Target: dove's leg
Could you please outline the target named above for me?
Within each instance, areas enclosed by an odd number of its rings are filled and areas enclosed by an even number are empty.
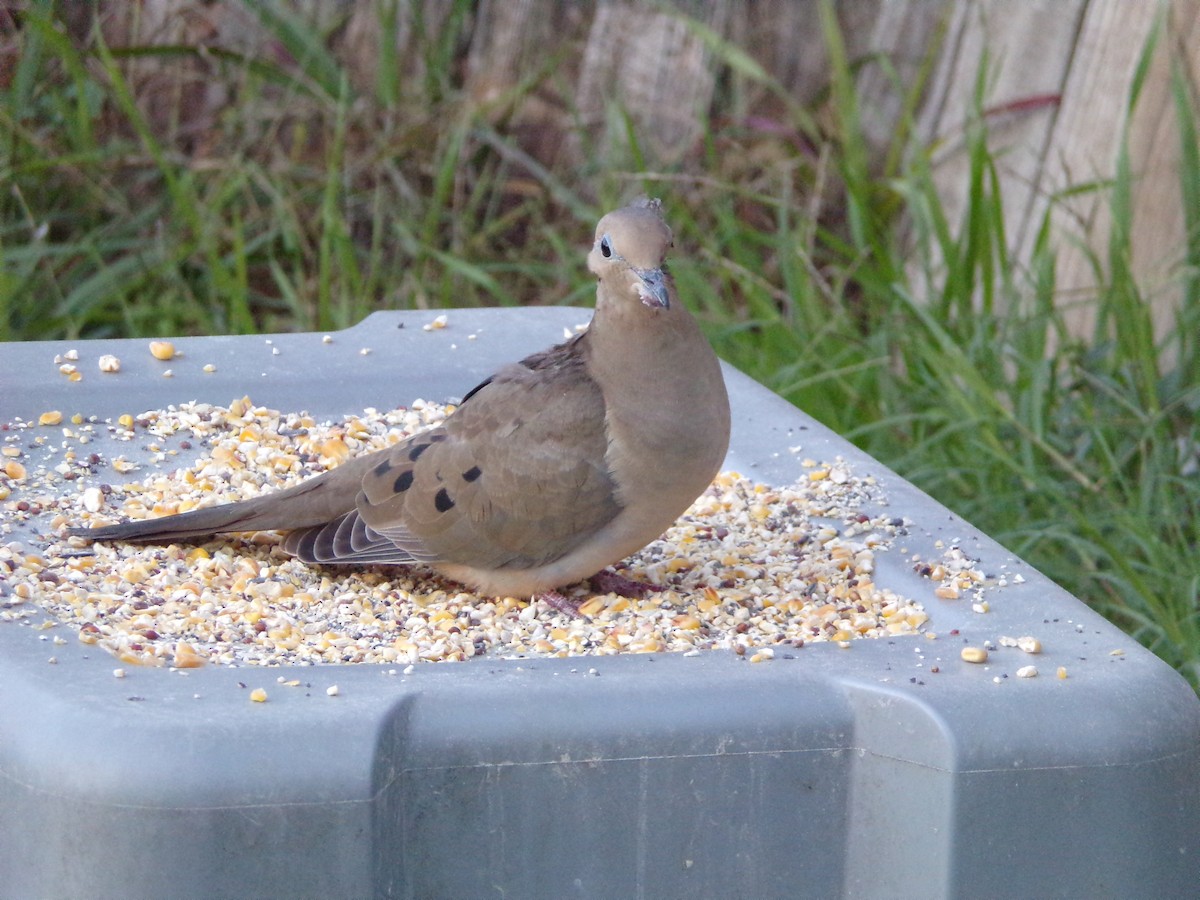
[[[641,598],[650,593],[662,590],[659,586],[628,578],[610,569],[604,569],[587,580],[594,591],[604,594],[612,593],[629,598]],[[577,618],[582,617],[579,608],[584,599],[572,600],[559,592],[551,590],[538,595],[535,599],[542,600],[553,609],[564,614]]]

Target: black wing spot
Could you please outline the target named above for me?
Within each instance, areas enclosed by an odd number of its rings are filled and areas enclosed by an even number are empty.
[[[389,459],[384,459],[375,467],[373,471],[375,475],[381,477],[386,475],[392,468],[392,464]]]
[[[446,489],[442,487],[435,496],[435,507],[439,513],[444,513],[455,507],[455,503],[451,498]]]
[[[413,485],[414,473],[412,469],[405,469],[396,479],[393,486],[394,492],[398,494],[406,492]]]
[[[468,482],[473,482],[479,478],[482,473],[482,471],[479,466],[473,466],[473,467],[462,473],[462,478]]]
[[[429,443],[418,443],[410,449],[408,456],[409,460],[415,462],[430,445]]]

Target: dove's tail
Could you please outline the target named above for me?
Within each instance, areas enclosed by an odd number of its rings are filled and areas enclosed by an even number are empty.
[[[189,511],[179,514],[150,519],[135,520],[91,528],[75,526],[67,528],[67,534],[95,541],[171,541],[205,537],[224,532],[263,530],[287,527],[278,521],[278,515],[272,515],[276,505],[262,502],[272,498],[264,497]]]
[[[159,518],[130,521],[91,528],[74,526],[67,529],[68,535],[95,541],[120,541],[161,542],[201,538],[227,532],[300,529],[323,524],[354,509],[365,458],[360,457],[337,468],[287,489],[252,499],[204,508]]]

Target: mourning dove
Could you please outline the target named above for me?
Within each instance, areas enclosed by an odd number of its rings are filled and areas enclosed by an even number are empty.
[[[587,329],[565,342],[503,368],[472,390],[446,420],[387,449],[356,458],[291,488],[252,499],[155,519],[69,530],[69,534],[93,540],[178,541],[237,531],[286,530],[283,548],[305,562],[325,564],[422,564],[485,595],[560,598],[555,589],[590,577],[657,539],[710,483],[726,457],[731,422],[720,362],[679,297],[663,260],[673,240],[656,200],[642,200],[601,218],[587,264],[598,280],[595,312]]]

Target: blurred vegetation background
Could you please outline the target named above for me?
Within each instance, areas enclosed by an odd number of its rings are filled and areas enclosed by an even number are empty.
[[[905,4],[919,24],[885,47],[864,38],[875,3],[739,4],[735,2],[506,4],[457,0],[28,2],[0,6],[0,341],[344,328],[377,308],[589,303],[592,288],[582,260],[598,215],[642,192],[663,198],[678,240],[673,272],[722,356],[816,416],[1021,555],[1200,684],[1200,358],[1200,162],[1197,81],[1166,6],[1159,8],[1132,59],[1112,175],[1044,191],[1027,237],[1015,242],[995,130],[1014,112],[1058,110],[1061,96],[992,97],[998,65],[985,51],[970,59],[974,78],[954,85],[965,115],[934,139],[918,119],[941,59],[953,4]],[[1140,174],[1132,164],[1126,127],[1154,76],[1172,113],[1158,138],[1173,147],[1170,189],[1182,199],[1183,223],[1171,260],[1148,276],[1133,263]],[[1105,214],[1103,241],[1076,240],[1062,225],[1082,197]],[[1094,282],[1086,291],[1063,285],[1063,253],[1082,259]],[[949,196],[939,158],[952,145],[959,164]]]

